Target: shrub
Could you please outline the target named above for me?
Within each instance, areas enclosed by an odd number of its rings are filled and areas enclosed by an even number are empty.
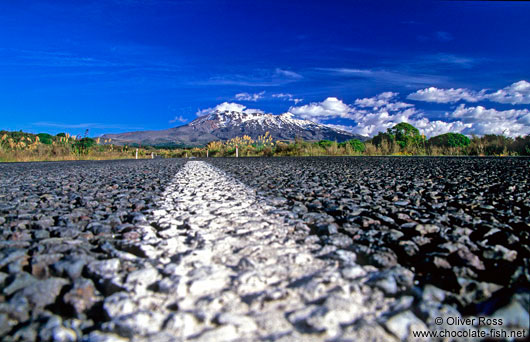
[[[352,139],[350,140],[349,140],[339,144],[339,147],[345,147],[348,145],[354,152],[358,152],[360,153],[365,151],[365,147],[364,143],[357,139]]]
[[[517,137],[513,142],[511,145],[511,150],[515,153],[519,155],[530,155],[530,135],[526,135],[528,136],[521,137]]]
[[[447,133],[433,137],[428,140],[428,146],[445,147],[467,147],[470,143],[470,139],[464,135],[459,133]]]
[[[78,154],[87,154],[90,148],[96,144],[95,140],[91,138],[86,137],[76,141],[73,145],[74,151]]]
[[[321,147],[323,148],[327,148],[332,146],[334,142],[329,140],[320,140],[317,144]]]

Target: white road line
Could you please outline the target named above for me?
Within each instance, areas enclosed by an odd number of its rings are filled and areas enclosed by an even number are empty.
[[[312,244],[297,244],[291,236],[294,228],[286,225],[281,217],[270,214],[271,209],[257,197],[254,191],[220,170],[203,161],[189,161],[178,173],[165,192],[161,210],[155,212],[159,227],[156,238],[164,241],[157,246],[159,280],[157,293],[146,299],[146,293],[141,293],[143,302],[156,303],[158,314],[168,315],[161,334],[180,337],[185,340],[210,341],[255,341],[264,340],[287,341],[319,341],[334,337],[361,339],[380,338],[391,342],[394,338],[373,322],[382,311],[388,308],[388,299],[357,281],[342,276],[337,261],[330,258],[317,258],[314,252],[320,246]],[[362,318],[367,322],[366,326],[347,327]],[[352,263],[351,268],[358,268],[360,276],[364,272],[361,267]],[[168,307],[179,308],[174,312],[168,311]]]

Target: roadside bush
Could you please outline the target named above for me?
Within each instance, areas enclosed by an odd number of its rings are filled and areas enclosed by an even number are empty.
[[[458,133],[447,133],[430,138],[427,142],[428,146],[444,147],[467,147],[470,143],[470,139],[466,136],[462,134]]]
[[[365,151],[365,144],[359,140],[357,139],[353,139],[349,140],[339,144],[339,147],[346,147],[348,146],[355,152],[361,153]]]
[[[76,141],[73,145],[74,151],[78,154],[87,154],[90,148],[96,144],[95,140],[91,138],[86,137]]]
[[[529,135],[522,137],[518,137],[512,142],[511,146],[511,150],[515,153],[519,155],[530,155],[530,135]]]
[[[321,140],[317,143],[318,145],[319,146],[323,148],[327,148],[332,146],[334,142],[329,140]]]

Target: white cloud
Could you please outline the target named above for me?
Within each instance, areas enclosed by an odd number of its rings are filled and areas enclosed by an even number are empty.
[[[460,88],[441,89],[434,87],[429,87],[431,88],[421,89],[408,95],[407,99],[419,101],[441,103],[454,103],[463,100],[470,102],[476,102],[483,99],[485,90],[478,92],[474,92],[468,89]]]
[[[476,102],[486,99],[493,102],[515,104],[530,104],[530,83],[524,80],[521,80],[495,92],[491,93],[486,93],[487,89],[483,89],[477,92],[469,89],[461,88],[440,89],[435,87],[421,89],[407,96],[408,99],[419,101],[441,103],[455,103],[459,101]]]
[[[413,124],[414,120],[413,118],[421,114],[414,108],[409,108],[402,111],[392,113],[386,109],[382,109],[370,111],[363,110],[354,112],[353,119],[357,123],[352,132],[366,136],[373,136],[379,132],[383,132],[401,122],[408,122]]]
[[[350,120],[357,125],[352,126],[344,125],[328,125],[365,136],[371,136],[376,134],[381,131],[385,131],[389,128],[401,122],[414,122],[414,117],[419,117],[421,113],[416,110],[413,105],[400,102],[396,100],[398,93],[386,92],[371,98],[357,99],[353,106],[346,104],[335,97],[329,97],[323,101],[297,107],[290,107],[289,112],[301,118],[319,122],[323,122],[332,119],[340,118]]]
[[[371,98],[355,99],[355,105],[361,107],[370,107],[376,110],[381,109],[385,109],[389,111],[395,111],[400,110],[406,108],[413,107],[413,105],[401,102],[395,101],[396,96],[397,97],[398,93],[390,92],[384,92]]]
[[[462,103],[451,113],[446,114],[451,118],[458,119],[465,123],[471,124],[472,126],[464,130],[464,133],[481,135],[486,134],[500,134],[513,137],[530,134],[530,111],[526,109],[518,110],[513,109],[509,110],[499,111],[495,109],[488,109],[482,106],[471,107],[467,107]]]
[[[287,113],[297,117],[328,125],[335,128],[366,136],[373,136],[390,128],[401,122],[407,122],[418,128],[422,134],[430,137],[449,132],[456,132],[469,135],[500,134],[513,137],[530,134],[530,110],[524,109],[497,110],[492,108],[488,109],[482,106],[468,107],[462,103],[454,111],[446,114],[446,118],[442,120],[430,120],[424,112],[418,109],[413,105],[399,101],[398,93],[390,92],[384,92],[373,97],[357,99],[350,105],[335,97],[329,97],[322,101],[300,106],[291,106]],[[462,88],[457,89],[438,89],[427,97],[431,102],[450,103],[456,102],[455,98],[464,99],[471,102],[482,96],[488,96],[484,92],[472,93]],[[256,109],[248,109],[242,104],[225,102],[215,107],[198,111],[197,115],[201,116],[216,111],[237,111],[247,113],[263,112]],[[503,89],[503,99],[526,90],[526,84],[519,82],[511,86]],[[272,97],[291,101],[295,98],[290,94],[272,94]],[[525,101],[518,97],[516,101]],[[336,119],[342,119],[338,125]]]
[[[524,80],[519,81],[513,84],[488,95],[488,99],[493,102],[515,104],[530,104],[530,83]]]
[[[251,94],[245,92],[236,94],[235,97],[236,100],[243,101],[250,101],[255,102],[264,97],[265,91],[262,91],[262,92]]]
[[[426,118],[421,118],[413,121],[413,125],[420,130],[420,132],[428,137],[431,137],[451,132],[456,133],[460,133],[467,129],[471,128],[473,124],[467,123],[467,124],[460,121],[447,122],[439,120],[431,121]]]
[[[252,109],[246,107],[246,106],[236,103],[230,102],[224,102],[214,107],[201,110],[198,110],[196,114],[198,116],[203,116],[217,111],[222,112],[228,111],[231,112],[231,111],[247,113],[265,113],[261,110],[257,109]]]
[[[279,93],[277,94],[272,94],[273,99],[274,98],[278,98],[293,102],[295,103],[295,105],[304,100],[300,98],[295,98],[292,94],[286,93]]]
[[[187,119],[182,116],[176,116],[171,120],[170,119],[169,123],[173,123],[177,122],[184,123],[188,121]]]
[[[355,100],[354,105],[346,104],[334,97],[330,97],[323,101],[302,106],[289,108],[289,112],[302,118],[324,123],[329,120],[338,118],[351,120],[352,125],[325,124],[329,126],[365,136],[373,136],[390,128],[401,122],[407,122],[418,128],[421,133],[429,137],[450,132],[458,132],[471,131],[475,123],[464,120],[459,120],[458,116],[453,116],[447,121],[436,120],[432,121],[424,116],[423,112],[417,109],[411,104],[398,101],[398,93],[385,92],[372,97]]]
[[[289,112],[301,118],[318,122],[325,120],[336,118],[351,118],[351,114],[352,108],[335,97],[329,97],[321,102],[314,102],[307,105],[296,107],[290,107]]]

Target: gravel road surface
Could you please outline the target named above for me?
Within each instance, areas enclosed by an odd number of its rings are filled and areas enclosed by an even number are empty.
[[[369,341],[434,340],[412,336],[419,331],[480,332],[496,328],[528,334],[530,295],[530,183],[530,159],[514,158],[414,158],[362,157],[358,158],[237,158],[0,164],[0,339],[7,341]],[[486,317],[502,320],[502,325],[478,327],[478,321],[452,325],[449,317]]]

